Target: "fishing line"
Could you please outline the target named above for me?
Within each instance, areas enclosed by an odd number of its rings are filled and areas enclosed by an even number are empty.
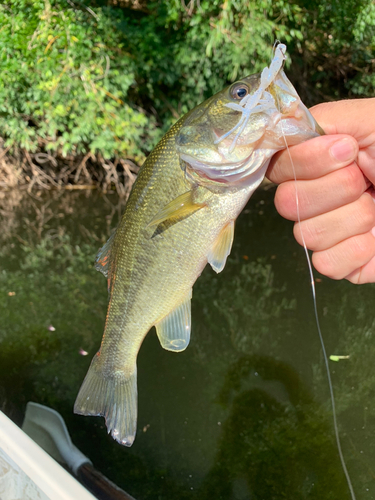
[[[321,330],[317,306],[315,282],[311,261],[301,226],[301,222],[299,206],[299,199],[297,187],[297,180],[295,168],[287,141],[284,133],[282,120],[280,120],[281,129],[284,141],[293,171],[295,191],[295,195],[297,214],[297,220],[305,254],[307,260],[311,284],[312,293],[315,318],[323,355],[327,376],[330,394],[334,430],[338,452],[342,467],[345,475],[352,500],[356,500],[356,498],[348,470],[347,469],[341,445],[337,420],[336,406],[328,358]],[[279,101],[278,103],[279,110],[281,109]],[[275,97],[278,101],[278,96]]]
[[[257,112],[266,111],[276,104],[272,95],[266,90],[273,81],[277,73],[281,71],[285,60],[286,46],[276,40],[273,46],[274,56],[269,67],[264,68],[261,74],[259,86],[257,90],[252,94],[248,94],[238,103],[228,103],[226,106],[242,113],[241,117],[237,124],[229,131],[215,141],[215,145],[219,143],[224,139],[239,129],[235,136],[229,151],[234,149],[236,143],[246,126],[251,115]],[[299,199],[297,187],[297,179],[294,165],[284,132],[282,120],[279,120],[281,130],[286,149],[288,153],[293,172],[295,188],[295,195],[297,214],[297,219],[309,270],[313,300],[315,319],[321,345],[327,376],[330,394],[334,430],[338,452],[342,468],[344,472],[350,492],[352,500],[356,500],[356,498],[348,471],[346,465],[342,450],[338,427],[335,400],[329,364],[320,324],[317,306],[316,292],[314,276],[310,257],[301,227],[301,222],[299,206]],[[277,108],[281,114],[281,104],[276,93]]]

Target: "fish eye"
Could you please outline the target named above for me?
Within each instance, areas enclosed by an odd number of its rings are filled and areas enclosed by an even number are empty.
[[[243,99],[249,92],[248,86],[242,83],[238,83],[240,84],[234,84],[231,89],[230,93],[233,99],[239,100]]]

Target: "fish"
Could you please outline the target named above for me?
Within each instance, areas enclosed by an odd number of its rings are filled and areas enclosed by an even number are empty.
[[[208,262],[217,274],[223,270],[233,243],[235,220],[264,177],[270,160],[276,152],[322,134],[321,129],[303,103],[283,70],[286,47],[280,44],[270,65],[260,73],[245,77],[209,98],[182,117],[165,135],[150,154],[141,168],[116,231],[99,251],[95,266],[107,277],[109,299],[104,333],[100,348],[93,358],[76,400],[74,410],[78,414],[105,417],[108,433],[122,445],[131,446],[135,438],[137,422],[137,354],[146,335],[154,325],[161,345],[166,351],[181,352],[189,345],[191,331],[191,303],[193,286]]]

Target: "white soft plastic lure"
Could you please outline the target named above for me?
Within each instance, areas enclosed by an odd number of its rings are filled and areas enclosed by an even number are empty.
[[[262,112],[272,108],[276,107],[273,96],[269,92],[265,91],[278,75],[283,65],[286,58],[286,45],[279,43],[276,48],[274,56],[269,67],[265,67],[262,72],[261,75],[259,87],[253,94],[248,94],[238,103],[229,103],[225,106],[242,113],[242,115],[238,123],[230,130],[225,134],[216,140],[215,143],[217,144],[239,129],[234,139],[230,148],[231,153],[234,149],[238,139],[246,127],[250,117],[252,114]]]

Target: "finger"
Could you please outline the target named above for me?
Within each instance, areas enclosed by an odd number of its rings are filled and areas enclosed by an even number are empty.
[[[294,227],[294,235],[298,243],[303,244],[303,239],[306,245],[310,250],[317,251],[325,250],[334,246],[340,242],[353,236],[366,233],[375,227],[375,204],[371,195],[369,192],[365,192],[358,200],[330,212],[305,220],[300,223],[296,223]]]
[[[276,155],[271,162],[267,172],[267,176],[272,182],[279,183],[296,178],[299,179],[315,179],[348,165],[354,161],[358,153],[358,145],[356,141],[353,137],[345,135],[328,135],[315,138],[290,148]]]
[[[285,182],[279,185],[276,191],[275,198],[275,205],[277,210],[285,219],[298,221],[297,202],[298,198],[299,216],[301,220],[303,220],[326,213],[353,202],[357,200],[369,187],[370,183],[364,176],[356,164],[352,163],[351,165],[331,173],[321,178],[307,181],[291,181]]]
[[[358,140],[360,149],[368,145],[363,142],[368,140],[369,131],[372,132],[375,128],[375,98],[366,99],[344,100],[336,102],[331,102],[319,104],[311,108],[310,111],[319,124],[327,134],[347,134],[354,137]]]
[[[348,134],[356,138],[359,146],[358,160],[358,164],[368,178],[375,184],[375,167],[374,169],[375,157],[375,97],[368,99],[363,99],[349,100],[320,104],[310,109],[311,113],[327,134]]]
[[[375,281],[375,256],[370,259],[370,261],[363,266],[356,270],[351,273],[344,278],[355,284],[374,283]]]
[[[318,252],[314,252],[312,259],[313,264],[318,272],[333,279],[342,279],[350,275],[355,271],[368,263],[375,255],[375,238],[371,231],[370,232],[352,237],[339,243],[339,244],[329,249]]]

